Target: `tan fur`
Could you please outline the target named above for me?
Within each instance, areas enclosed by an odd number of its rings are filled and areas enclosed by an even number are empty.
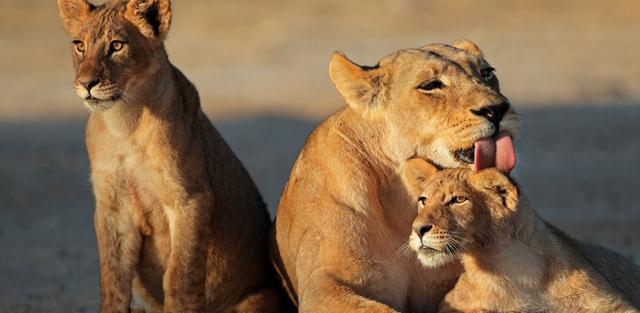
[[[474,173],[467,169],[449,169],[438,172],[436,168],[425,161],[420,159],[408,162],[405,182],[411,190],[422,189],[419,213],[414,222],[410,245],[426,268],[431,269],[460,258],[465,269],[454,289],[448,293],[440,306],[439,312],[632,312],[638,312],[623,292],[608,283],[610,278],[629,280],[634,278],[606,277],[589,263],[582,254],[566,242],[567,236],[550,226],[539,217],[527,205],[520,202],[518,189],[508,178],[493,168]],[[637,286],[640,281],[630,282]],[[634,272],[640,273],[637,267]]]
[[[149,312],[279,312],[279,300],[271,285],[266,239],[270,222],[264,203],[248,173],[201,110],[197,91],[185,76],[169,62],[162,41],[168,31],[171,17],[169,0],[148,0],[112,1],[98,8],[82,0],[58,0],[60,11],[68,31],[77,43],[72,46],[76,71],[76,89],[92,112],[86,128],[86,140],[96,201],[95,226],[100,257],[101,312],[129,312],[134,292],[138,310]]]
[[[485,80],[479,73],[490,65],[474,51],[464,50],[474,44],[468,43],[461,49],[447,45],[430,45],[417,49],[400,50],[384,58],[374,67],[362,67],[349,60],[343,54],[334,53],[329,67],[331,79],[348,103],[347,107],[328,118],[309,136],[294,166],[278,207],[272,251],[272,256],[283,281],[302,312],[429,312],[435,310],[442,297],[453,286],[461,267],[454,263],[436,271],[425,271],[407,251],[408,228],[416,213],[411,199],[400,182],[400,165],[413,156],[422,156],[443,167],[469,166],[455,159],[453,151],[470,147],[477,139],[493,135],[498,130],[486,119],[475,114],[471,111],[507,100],[499,92],[495,76]],[[510,107],[500,124],[500,130],[516,133],[516,116]],[[421,91],[416,87],[437,77],[447,86],[439,90]]]

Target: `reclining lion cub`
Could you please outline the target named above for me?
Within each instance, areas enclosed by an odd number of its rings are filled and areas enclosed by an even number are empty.
[[[610,284],[608,280],[621,278],[604,276],[587,261],[581,253],[575,250],[568,237],[542,220],[526,205],[519,202],[519,192],[517,186],[495,169],[486,169],[476,173],[467,169],[448,169],[441,171],[423,159],[413,159],[407,162],[404,176],[406,184],[414,194],[420,194],[418,215],[413,224],[410,245],[426,268],[433,269],[459,258],[464,266],[464,272],[452,291],[448,293],[440,306],[440,312],[640,312],[632,307],[625,294]],[[629,272],[627,279],[631,284],[640,285],[640,269],[635,267],[635,272]]]
[[[385,57],[374,67],[359,66],[337,52],[332,56],[329,68],[330,76],[349,106],[330,117],[314,130],[305,144],[294,166],[278,207],[272,253],[274,261],[291,296],[298,304],[300,312],[309,313],[336,312],[433,312],[445,294],[454,284],[461,270],[459,264],[452,263],[441,269],[426,272],[414,258],[402,252],[415,211],[412,207],[412,200],[400,182],[399,168],[409,157],[418,156],[430,159],[444,167],[471,167],[482,168],[495,165],[508,172],[515,164],[511,135],[516,131],[516,116],[508,101],[499,91],[498,82],[490,66],[476,45],[464,40],[453,45],[435,44],[416,49],[404,49]]]
[[[86,130],[86,140],[96,201],[95,224],[100,260],[101,312],[129,312],[133,291],[142,301],[147,312],[278,312],[276,295],[269,289],[270,273],[266,241],[270,222],[265,206],[250,176],[202,111],[196,89],[182,73],[170,63],[163,45],[171,20],[169,0],[145,0],[111,1],[97,8],[84,0],[58,0],[61,15],[68,31],[73,38],[73,55],[76,71],[75,83],[77,93],[92,112]]]

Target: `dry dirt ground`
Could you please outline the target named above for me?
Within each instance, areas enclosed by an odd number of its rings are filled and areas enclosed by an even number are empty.
[[[97,254],[92,224],[92,198],[88,177],[88,166],[83,143],[83,120],[54,122],[4,123],[0,125],[0,243],[2,254],[0,261],[0,312],[94,312],[98,303],[98,283]],[[640,171],[636,163],[640,160],[640,142],[637,137],[640,132],[640,107],[582,108],[521,109],[522,132],[516,143],[519,156],[519,163],[515,175],[533,205],[543,216],[574,236],[612,248],[640,261]],[[274,116],[260,116],[248,118],[216,121],[217,126],[252,174],[272,213],[293,162],[304,140],[317,121]]]

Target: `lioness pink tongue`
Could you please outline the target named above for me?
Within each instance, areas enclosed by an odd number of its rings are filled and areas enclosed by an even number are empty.
[[[516,162],[515,153],[511,136],[505,133],[501,133],[495,138],[486,138],[478,140],[474,145],[475,149],[474,158],[474,171],[479,171],[486,168],[495,167],[500,171],[506,173],[510,172],[515,166]]]
[[[474,171],[479,171],[483,169],[493,167],[495,163],[496,145],[496,141],[492,138],[485,138],[479,140],[475,142],[474,147]]]
[[[515,150],[513,144],[511,136],[505,133],[500,133],[496,139],[496,157],[495,162],[496,168],[500,171],[504,173],[508,173],[513,170],[516,164]]]

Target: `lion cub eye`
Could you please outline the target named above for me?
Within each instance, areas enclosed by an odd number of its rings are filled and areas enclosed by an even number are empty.
[[[76,41],[73,41],[75,51],[79,54],[83,54],[85,50],[85,45],[82,41],[78,40],[74,40]]]
[[[420,196],[418,199],[418,201],[423,207],[426,203],[427,197],[425,196]]]
[[[460,204],[465,202],[468,201],[467,197],[465,196],[455,196],[451,199],[450,204]]]
[[[493,79],[494,77],[494,73],[495,69],[491,67],[489,67],[481,70],[480,73],[483,79],[488,80],[486,81]]]
[[[112,52],[116,52],[122,50],[124,47],[125,43],[121,41],[117,40],[110,42],[110,48]]]
[[[444,83],[442,81],[435,79],[437,80],[432,80],[423,82],[419,85],[418,85],[417,89],[422,92],[427,92],[431,91],[445,87]]]

